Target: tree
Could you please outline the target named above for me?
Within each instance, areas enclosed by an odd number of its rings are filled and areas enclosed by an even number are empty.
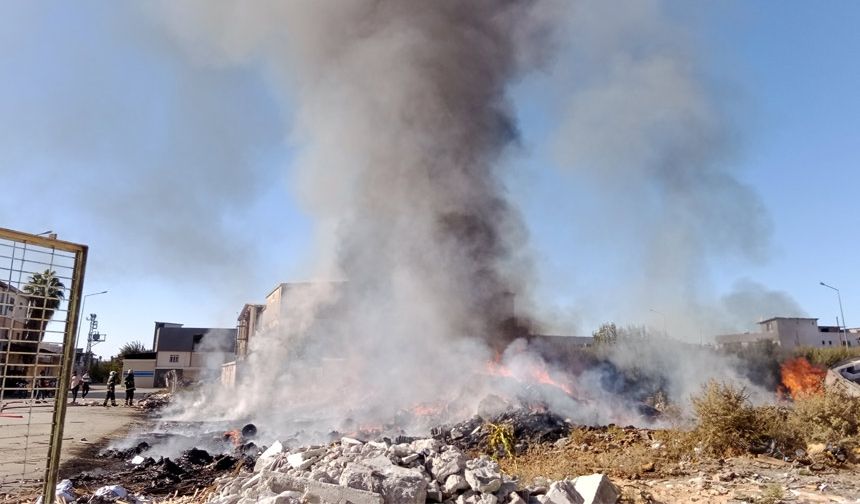
[[[615,323],[603,323],[597,330],[593,332],[593,336],[595,345],[607,345],[616,344],[618,337],[618,332]]]
[[[27,284],[22,289],[29,299],[29,310],[25,324],[24,339],[28,341],[41,341],[48,322],[53,316],[65,296],[64,290],[65,286],[59,279],[55,271],[47,269],[41,273],[34,273]]]
[[[128,355],[131,354],[141,353],[149,351],[144,344],[139,341],[131,341],[133,342],[128,342],[121,346],[119,350],[118,357],[123,358]]]

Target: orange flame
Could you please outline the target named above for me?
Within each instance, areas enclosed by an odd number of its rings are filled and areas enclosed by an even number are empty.
[[[536,366],[531,366],[527,371],[525,376],[517,376],[511,369],[493,361],[487,362],[486,370],[489,375],[513,378],[519,381],[534,382],[553,386],[560,389],[570,396],[574,396],[574,392],[571,386],[565,383],[560,382],[552,378],[546,368]]]
[[[438,403],[421,403],[413,406],[412,411],[413,415],[418,416],[426,416],[435,415],[440,413],[444,411],[444,404]]]
[[[816,367],[809,363],[807,359],[803,357],[798,357],[787,361],[781,365],[781,377],[783,385],[793,399],[806,394],[820,394],[823,390],[823,381],[826,375],[826,371]]]

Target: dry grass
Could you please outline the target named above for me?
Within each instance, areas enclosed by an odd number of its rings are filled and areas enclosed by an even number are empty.
[[[801,348],[795,351],[796,356],[805,357],[811,364],[825,368],[829,368],[844,360],[860,357],[860,347],[828,347],[826,348]]]
[[[748,452],[750,447],[761,442],[763,435],[762,428],[758,421],[757,411],[749,401],[749,396],[744,388],[712,381],[708,383],[702,393],[692,399],[697,421],[694,437],[701,449],[707,454],[717,456],[733,456]]]
[[[857,439],[860,434],[860,399],[836,392],[829,392],[822,394],[809,395],[798,398],[795,402],[793,411],[788,421],[789,426],[793,429],[804,433],[804,440],[808,443],[840,443]]]
[[[684,434],[674,431],[652,431],[641,429],[631,429],[609,426],[600,428],[582,427],[573,430],[563,446],[548,444],[529,447],[527,452],[512,459],[507,458],[499,461],[503,470],[519,477],[521,481],[531,481],[536,477],[560,479],[597,472],[605,473],[611,477],[636,478],[653,473],[669,473],[677,467],[678,456],[683,450],[674,449],[673,445],[678,443]]]

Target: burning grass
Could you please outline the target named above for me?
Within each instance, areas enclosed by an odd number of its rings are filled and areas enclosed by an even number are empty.
[[[826,374],[826,370],[813,365],[804,357],[798,357],[788,360],[781,364],[780,368],[782,385],[794,400],[803,395],[820,394],[823,390],[823,384]]]

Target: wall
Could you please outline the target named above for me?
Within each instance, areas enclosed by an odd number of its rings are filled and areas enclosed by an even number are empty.
[[[154,385],[154,375],[156,359],[129,359],[127,358],[123,360],[123,378],[128,370],[133,370],[135,374],[135,385],[139,388],[152,388]]]
[[[156,368],[167,368],[174,369],[190,367],[191,363],[191,352],[171,351],[159,351],[157,355]],[[178,355],[178,362],[170,362],[170,355]]]

